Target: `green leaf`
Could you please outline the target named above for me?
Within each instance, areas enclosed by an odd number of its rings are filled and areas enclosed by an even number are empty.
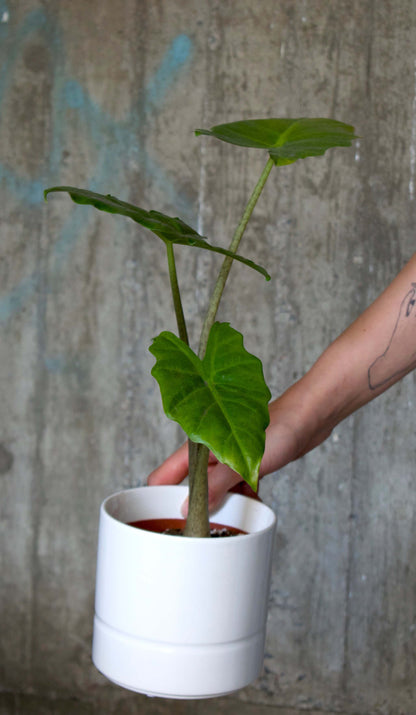
[[[327,149],[335,147],[349,146],[356,137],[353,126],[332,119],[320,118],[301,118],[295,119],[285,118],[283,119],[258,119],[241,121],[214,126],[211,130],[199,129],[195,131],[196,135],[209,135],[226,142],[240,146],[266,149],[276,165],[285,165],[310,156],[323,155]]]
[[[90,205],[101,211],[125,216],[148,229],[165,242],[196,247],[233,258],[262,274],[269,281],[271,277],[264,268],[252,261],[221,247],[212,245],[207,242],[206,238],[200,235],[191,227],[177,217],[170,217],[155,210],[147,211],[132,204],[122,201],[111,195],[104,195],[87,190],[68,186],[58,186],[44,190],[45,201],[51,192],[66,192],[76,204]]]
[[[180,424],[192,441],[204,444],[214,453],[217,458],[237,472],[255,489],[257,485],[259,468],[265,445],[265,430],[269,421],[268,402],[271,396],[264,380],[261,361],[244,349],[242,335],[227,323],[215,322],[210,332],[205,357],[201,361],[187,345],[171,332],[163,331],[152,343],[150,351],[156,358],[156,363],[151,372],[159,384],[164,409],[167,416]]]

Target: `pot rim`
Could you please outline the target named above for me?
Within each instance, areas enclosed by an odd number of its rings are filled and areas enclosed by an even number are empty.
[[[101,505],[101,510],[104,516],[120,526],[123,530],[128,529],[137,534],[144,535],[150,538],[163,538],[177,542],[179,538],[175,535],[163,534],[142,529],[133,526],[114,515],[109,509],[110,503],[122,495],[128,496],[143,490],[155,490],[167,492],[172,491],[183,491],[183,500],[188,492],[188,486],[184,485],[141,485],[141,486],[118,490],[105,498]],[[274,528],[277,518],[275,512],[266,504],[261,501],[254,500],[248,496],[229,492],[225,497],[216,511],[210,514],[210,521],[215,521],[217,515],[229,501],[241,501],[248,502],[254,508],[266,513],[269,517],[268,524],[264,527],[252,532],[234,535],[232,538],[233,543],[242,540],[257,538],[262,534]],[[181,536],[181,543],[198,541],[218,545],[223,544],[224,540],[212,538],[198,539],[194,537]]]

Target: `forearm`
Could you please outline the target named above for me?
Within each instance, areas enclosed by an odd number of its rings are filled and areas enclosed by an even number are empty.
[[[335,426],[353,412],[383,392],[416,366],[416,253],[398,276],[373,304],[328,347],[304,377],[271,404],[270,442],[277,424],[292,434],[294,458],[304,454],[327,438]],[[269,464],[265,463],[264,474],[272,466],[273,456]]]
[[[260,476],[276,471],[309,451],[325,440],[339,422],[384,391],[416,366],[416,253],[398,276],[377,300],[341,335],[328,347],[308,372],[281,396],[270,404],[270,423],[266,435],[266,447],[260,470]],[[209,489],[210,511],[218,506],[226,492],[241,481],[240,476],[211,456],[211,464],[209,468]],[[149,484],[179,483],[186,475],[188,467],[186,444],[149,476]]]

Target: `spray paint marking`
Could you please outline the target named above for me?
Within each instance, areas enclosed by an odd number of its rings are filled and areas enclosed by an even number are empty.
[[[72,78],[65,77],[62,34],[57,24],[42,11],[34,11],[27,16],[18,28],[11,32],[9,24],[0,25],[0,35],[11,42],[0,72],[0,104],[6,97],[16,72],[16,67],[25,44],[35,33],[42,34],[51,54],[54,74],[53,79],[51,118],[52,127],[51,148],[46,164],[35,178],[29,179],[19,175],[8,165],[0,162],[0,181],[14,198],[28,205],[39,205],[43,200],[43,189],[52,184],[58,184],[67,128],[75,113],[89,143],[96,147],[98,158],[86,186],[92,190],[106,192],[116,185],[120,193],[127,193],[128,187],[123,179],[124,159],[127,151],[152,181],[159,186],[168,200],[179,208],[187,219],[191,209],[189,202],[178,192],[174,183],[159,164],[138,144],[137,129],[141,116],[148,120],[159,110],[172,86],[191,59],[192,53],[192,42],[186,34],[178,35],[167,48],[156,71],[146,86],[138,91],[138,95],[129,113],[121,120],[116,120],[93,100],[81,84]],[[54,276],[63,270],[65,260],[73,249],[78,239],[86,230],[91,219],[89,214],[72,209],[51,252],[51,270]],[[39,284],[40,276],[36,270],[26,277],[7,294],[0,299],[0,322],[5,322],[22,309],[35,293]],[[0,17],[4,18],[9,8],[0,0]]]

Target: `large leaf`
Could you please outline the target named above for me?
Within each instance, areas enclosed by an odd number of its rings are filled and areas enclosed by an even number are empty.
[[[151,373],[159,383],[164,410],[168,417],[178,422],[192,440],[206,445],[218,459],[236,471],[255,489],[257,485],[259,468],[265,445],[265,429],[270,421],[267,405],[271,395],[265,383],[260,360],[245,350],[242,335],[227,323],[215,322],[210,332],[205,357],[201,361],[189,347],[172,333],[165,331],[155,338],[149,351],[157,358]]]
[[[252,261],[221,247],[210,245],[205,237],[201,236],[192,228],[180,219],[176,217],[170,217],[155,210],[147,211],[132,204],[122,201],[111,195],[104,195],[87,190],[68,186],[58,186],[44,190],[45,200],[50,192],[66,192],[76,204],[90,205],[101,211],[125,216],[129,218],[150,230],[165,242],[197,247],[231,257],[261,273],[269,281],[271,277],[265,269]]]
[[[294,119],[290,118],[276,119],[271,118],[240,121],[215,126],[209,130],[199,129],[194,133],[213,136],[220,140],[240,146],[266,149],[276,165],[283,165],[293,163],[299,159],[311,156],[323,155],[327,149],[334,147],[350,146],[352,141],[356,138],[353,127],[333,119],[319,118],[302,118]]]

